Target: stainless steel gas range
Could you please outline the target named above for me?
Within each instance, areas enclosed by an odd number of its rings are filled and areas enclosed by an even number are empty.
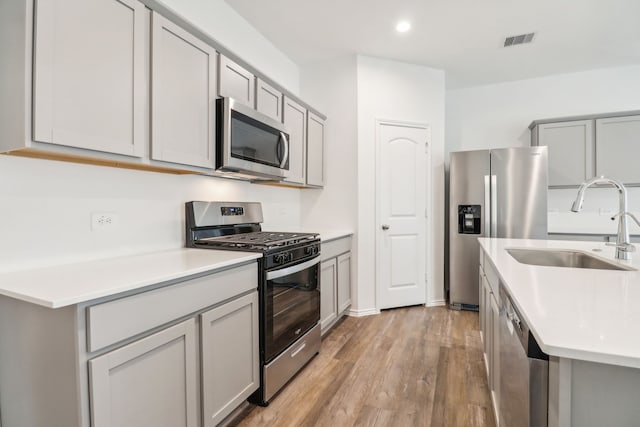
[[[249,398],[251,402],[266,406],[271,399],[320,349],[320,276],[319,272],[320,250],[320,239],[316,233],[293,233],[265,232],[260,229],[263,221],[261,203],[221,202],[201,202],[196,201],[186,203],[186,247],[209,249],[260,252],[264,255],[259,261],[259,276],[260,338],[260,388]]]

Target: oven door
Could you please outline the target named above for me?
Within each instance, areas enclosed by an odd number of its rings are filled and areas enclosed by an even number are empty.
[[[320,256],[314,258],[295,265],[269,271],[266,274],[264,322],[265,326],[265,335],[264,339],[265,351],[265,362],[268,362],[288,347],[306,332],[317,324],[320,318],[319,266]]]

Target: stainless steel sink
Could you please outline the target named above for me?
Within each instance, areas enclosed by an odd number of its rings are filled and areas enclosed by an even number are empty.
[[[533,265],[559,267],[596,269],[634,271],[635,269],[624,265],[604,260],[586,253],[567,249],[557,249],[553,250],[541,249],[510,248],[506,249],[509,254],[520,263]]]

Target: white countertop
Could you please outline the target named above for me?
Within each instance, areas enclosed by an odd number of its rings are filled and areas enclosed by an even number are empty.
[[[114,258],[5,273],[0,274],[0,294],[50,308],[58,308],[141,288],[156,284],[247,262],[260,258],[263,254],[246,252],[192,249],[184,248],[137,255],[132,255]]]
[[[616,365],[640,368],[640,271],[620,271],[537,266],[518,263],[504,248],[526,247],[578,249],[603,258],[614,260],[614,248],[598,242],[559,241],[516,239],[478,238],[480,243],[496,268],[501,279],[511,295],[518,310],[524,318],[543,351],[550,355]],[[633,261],[615,261],[640,269],[640,252],[635,252]],[[594,248],[603,251],[594,252]]]
[[[322,231],[318,233],[320,233],[320,237],[322,242],[326,242],[337,239],[352,236],[353,232],[352,231],[342,230],[333,230],[329,231]]]

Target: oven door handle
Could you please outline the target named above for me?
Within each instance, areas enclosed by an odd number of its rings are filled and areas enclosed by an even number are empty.
[[[274,271],[267,272],[266,280],[271,280],[279,278],[302,271],[319,263],[320,261],[320,256],[319,256],[299,264],[289,267],[283,269],[279,269]]]

